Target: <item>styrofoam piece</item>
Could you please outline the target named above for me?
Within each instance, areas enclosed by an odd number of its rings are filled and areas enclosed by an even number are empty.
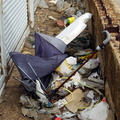
[[[108,113],[109,107],[107,103],[108,102],[105,102],[101,101],[100,103],[95,106],[95,107],[90,110],[90,112],[89,119],[94,120],[106,120],[108,116]]]
[[[80,23],[74,22],[74,24],[71,24],[58,35],[55,37],[60,39],[67,45],[74,39],[82,32],[83,32],[83,31],[86,27],[87,25],[86,24],[81,22],[82,23],[78,22]]]
[[[83,31],[87,26],[85,23],[89,22],[88,21],[92,16],[92,14],[90,13],[86,13],[82,15],[71,24],[67,27],[58,35],[55,37],[60,39],[67,45],[68,44],[74,39],[82,32],[83,32]]]

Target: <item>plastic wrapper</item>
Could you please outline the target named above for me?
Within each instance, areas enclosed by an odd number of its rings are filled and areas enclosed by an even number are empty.
[[[92,69],[96,68],[99,64],[100,62],[99,63],[99,58],[95,59],[90,59],[83,67],[83,68]]]

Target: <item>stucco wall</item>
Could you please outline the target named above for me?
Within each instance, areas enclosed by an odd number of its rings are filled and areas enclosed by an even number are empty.
[[[101,63],[102,69],[103,78],[104,78],[106,82],[105,87],[105,93],[108,101],[112,110],[119,119],[120,117],[120,35],[120,29],[118,25],[120,25],[120,16],[119,9],[114,2],[114,0],[85,0],[86,12],[89,12],[93,14],[93,18],[92,19],[89,23],[89,29],[93,37],[95,44],[95,46],[100,45],[98,44],[102,43],[103,39],[102,31],[106,29],[107,30],[110,32],[111,36],[111,40],[109,44],[100,52],[98,54]]]

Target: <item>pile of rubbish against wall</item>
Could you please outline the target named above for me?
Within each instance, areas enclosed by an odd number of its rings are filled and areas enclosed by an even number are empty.
[[[74,16],[74,21],[71,17],[63,22],[53,18],[59,26],[62,24],[65,29],[59,34],[55,37],[49,36],[41,33],[35,32],[35,56],[28,54],[24,54],[16,52],[11,52],[10,55],[17,67],[23,79],[21,80],[15,77],[14,78],[19,81],[22,82],[28,94],[25,94],[20,97],[20,100],[23,105],[22,109],[22,113],[28,117],[32,117],[36,120],[38,120],[42,117],[38,114],[46,114],[50,115],[51,119],[76,120],[78,119],[85,120],[89,119],[94,120],[106,120],[108,116],[109,106],[104,95],[104,80],[102,80],[100,66],[99,57],[98,59],[97,53],[106,46],[110,39],[109,31],[103,31],[107,36],[105,40],[101,44],[97,46],[95,51],[93,51],[93,43],[91,38],[89,34],[84,32],[87,28],[87,23],[91,18],[93,14],[89,13],[80,12],[79,16]],[[69,16],[72,17],[73,13]]]

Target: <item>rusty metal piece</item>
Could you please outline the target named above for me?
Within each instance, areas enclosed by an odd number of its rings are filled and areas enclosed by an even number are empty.
[[[110,26],[106,26],[105,29],[111,33],[119,33],[119,25],[115,26],[111,25]]]

